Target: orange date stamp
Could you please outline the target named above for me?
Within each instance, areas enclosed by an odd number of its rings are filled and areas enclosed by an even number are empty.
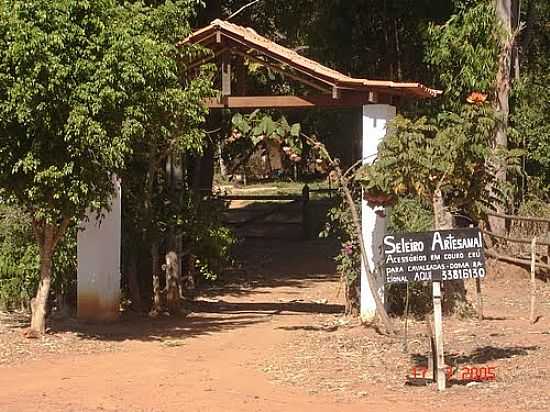
[[[463,381],[496,381],[496,366],[466,367],[462,367],[459,372],[459,368],[454,368],[451,366],[447,366],[445,370],[448,381],[454,377],[455,377]],[[428,368],[420,366],[414,366],[411,371],[412,378],[426,378]]]

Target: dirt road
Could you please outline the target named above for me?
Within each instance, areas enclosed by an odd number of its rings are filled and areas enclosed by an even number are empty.
[[[424,411],[429,410],[472,411],[523,410],[509,405],[507,410],[493,398],[483,402],[483,391],[474,396],[464,387],[438,395],[432,388],[402,389],[382,381],[354,385],[350,390],[314,390],[308,383],[308,376],[320,372],[328,381],[340,379],[339,362],[331,362],[331,357],[311,352],[310,365],[318,365],[295,381],[279,379],[272,373],[274,364],[291,365],[290,359],[303,348],[310,349],[309,336],[323,339],[335,329],[331,326],[343,321],[339,314],[342,308],[337,294],[338,284],[331,256],[333,249],[323,242],[279,242],[272,243],[255,243],[244,246],[241,258],[248,261],[246,271],[227,275],[229,283],[205,293],[186,318],[153,320],[146,318],[134,318],[107,327],[65,322],[53,325],[54,334],[35,345],[69,345],[60,343],[66,334],[76,334],[69,341],[72,348],[20,359],[0,365],[0,411],[304,411]],[[373,332],[356,326],[350,330],[354,339]],[[83,354],[79,345],[87,345],[91,348]],[[285,376],[293,375],[292,365]]]

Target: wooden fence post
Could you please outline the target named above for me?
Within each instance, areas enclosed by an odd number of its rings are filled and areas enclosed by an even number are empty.
[[[536,290],[536,280],[535,276],[536,272],[536,244],[537,238],[536,236],[532,239],[531,246],[531,268],[530,291],[530,313],[529,318],[531,325],[536,321],[535,312]]]
[[[308,215],[307,211],[307,207],[310,199],[310,194],[309,187],[306,183],[302,190],[302,222],[304,237],[307,241],[310,237],[310,224]]]
[[[434,366],[434,371],[436,371],[437,383],[437,388],[441,391],[446,389],[446,373],[444,359],[443,336],[442,324],[441,285],[440,281],[432,281],[433,293],[434,317],[435,350],[436,354],[435,358],[436,362]]]
[[[476,285],[476,289],[477,305],[478,319],[482,321],[484,317],[483,312],[483,302],[481,286],[481,280],[478,278],[475,279]]]
[[[430,354],[428,357],[428,370],[432,372],[432,378],[435,383],[437,380],[437,374],[435,364],[436,366],[436,354],[434,334],[429,315],[426,315],[426,324],[430,350]]]
[[[481,281],[479,277],[478,276],[475,280],[476,288],[477,308],[478,318],[480,321],[483,320],[483,302],[481,286]],[[472,225],[470,225],[470,229],[471,228],[475,227]]]
[[[548,245],[547,248],[546,258],[546,262],[549,266],[550,264],[550,245]],[[550,234],[550,222],[548,222],[547,225],[547,232],[549,236]]]

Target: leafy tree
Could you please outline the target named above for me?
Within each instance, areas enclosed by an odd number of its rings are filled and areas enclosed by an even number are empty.
[[[533,77],[527,74],[520,80],[515,83],[512,98],[512,110],[510,121],[518,140],[517,145],[524,148],[526,153],[526,171],[527,175],[540,179],[543,188],[550,191],[550,100],[544,97],[549,95],[550,91],[549,83],[550,77],[549,73],[542,73]],[[523,190],[529,189],[524,187]]]
[[[124,7],[113,0],[86,1],[82,0],[38,0],[31,2],[16,0],[2,0],[0,4],[0,166],[4,172],[0,177],[0,187],[7,197],[15,199],[31,215],[33,232],[40,253],[40,282],[32,307],[31,333],[44,333],[46,305],[52,277],[52,256],[71,223],[82,218],[87,210],[98,211],[107,206],[112,192],[112,178],[114,174],[121,174],[134,148],[150,136],[146,134],[152,112],[160,133],[166,133],[180,126],[179,117],[195,116],[195,108],[181,105],[189,95],[181,91],[175,57],[145,26],[147,11],[138,5]],[[152,92],[157,101],[148,98]]]
[[[460,113],[444,112],[434,122],[422,117],[416,121],[398,116],[390,123],[386,139],[380,144],[377,160],[371,165],[363,166],[355,177],[362,182],[368,200],[375,205],[386,205],[394,203],[398,199],[413,196],[425,204],[430,204],[434,214],[434,229],[448,229],[453,227],[452,211],[464,213],[476,221],[486,220],[486,213],[495,202],[493,195],[501,192],[495,173],[494,165],[486,159],[493,154],[492,142],[497,121],[495,113],[490,104],[478,102],[474,104],[465,105]],[[455,310],[455,304],[463,300],[464,290],[453,283],[447,290],[444,302],[445,308],[449,312]],[[498,151],[503,163],[517,167],[517,157],[520,153],[513,151]]]
[[[446,23],[441,25],[431,24],[428,28],[426,61],[436,74],[438,80],[437,85],[443,88],[443,106],[453,110],[461,107],[467,95],[474,91],[489,93],[495,92],[497,74],[500,51],[500,38],[494,5],[491,1],[479,0],[467,5],[459,6],[457,13],[452,15]]]
[[[494,166],[496,179],[503,185],[510,179],[506,174],[506,165],[498,160],[497,152],[509,148],[509,132],[508,128],[511,52],[515,39],[515,33],[512,29],[510,2],[498,0],[474,0],[465,2],[455,2],[455,14],[443,25],[430,27],[429,34],[430,47],[428,48],[427,61],[434,67],[445,90],[442,108],[459,112],[464,98],[472,92],[479,93],[490,101],[498,114],[500,120],[495,126],[492,145],[494,149],[490,159]],[[489,218],[491,230],[496,233],[504,234],[505,228],[502,219]],[[501,213],[506,212],[504,204],[495,201],[493,208]],[[498,197],[493,192],[493,198]]]
[[[133,154],[121,176],[125,183],[123,197],[124,232],[125,236],[124,253],[128,263],[126,273],[132,301],[140,308],[141,298],[136,260],[141,254],[152,255],[152,276],[158,276],[160,269],[160,243],[167,237],[171,249],[175,249],[176,230],[181,232],[181,216],[194,216],[198,201],[190,204],[191,199],[186,192],[190,189],[183,176],[187,165],[185,159],[190,154],[200,155],[208,137],[199,127],[206,119],[207,111],[202,102],[203,98],[213,96],[210,75],[207,69],[191,79],[186,75],[184,63],[191,57],[204,52],[196,46],[177,46],[178,42],[190,33],[189,18],[194,15],[195,9],[202,2],[193,0],[169,2],[156,1],[146,5],[136,1],[130,8],[133,34],[149,42],[153,39],[155,48],[142,64],[154,70],[162,70],[164,77],[162,87],[153,85],[141,91],[133,108],[141,115],[140,122],[144,138],[133,146]],[[166,56],[161,67],[158,62],[150,63],[159,54]],[[176,170],[180,178],[176,179],[166,170]]]
[[[344,291],[345,303],[345,313],[349,315],[358,315],[360,312],[360,292],[361,254],[357,239],[355,232],[355,227],[352,216],[347,203],[341,196],[337,204],[328,211],[328,219],[325,230],[319,235],[323,237],[334,236],[339,240],[341,247],[339,254],[335,258],[336,262],[341,284]],[[352,190],[355,203],[360,203],[360,190]],[[360,186],[356,184],[354,189],[360,189]]]
[[[449,225],[447,214],[449,207],[455,210],[463,210],[472,216],[479,219],[484,217],[483,212],[491,201],[486,190],[487,185],[492,183],[494,176],[491,165],[485,161],[491,150],[492,134],[497,123],[494,112],[488,104],[480,105],[467,105],[459,115],[451,112],[442,113],[434,123],[423,117],[415,121],[398,115],[390,124],[387,138],[381,143],[377,160],[374,164],[363,167],[360,177],[369,196],[380,194],[391,195],[388,200],[373,198],[372,203],[392,202],[398,196],[414,194],[432,205],[435,215],[435,228],[442,228]]]
[[[550,75],[548,71],[550,64],[550,27],[548,23],[550,16],[550,3],[537,0],[531,0],[522,2],[522,19],[525,23],[524,29],[520,32],[519,43],[519,78],[514,81],[510,105],[511,113],[510,122],[517,135],[518,145],[526,149],[526,171],[528,175],[540,180],[542,192],[550,190],[550,101],[548,97],[550,93]],[[523,185],[522,192],[530,189],[529,185]]]

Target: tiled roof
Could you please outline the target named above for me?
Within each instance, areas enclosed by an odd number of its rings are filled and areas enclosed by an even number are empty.
[[[256,33],[253,29],[216,19],[209,25],[193,33],[180,43],[199,43],[208,46],[209,42],[217,35],[227,38],[246,49],[254,49],[263,54],[284,63],[293,69],[321,81],[327,82],[338,88],[355,91],[376,92],[413,96],[419,98],[437,97],[442,91],[429,88],[419,83],[408,83],[358,78],[354,78],[320,64],[272,41]]]

